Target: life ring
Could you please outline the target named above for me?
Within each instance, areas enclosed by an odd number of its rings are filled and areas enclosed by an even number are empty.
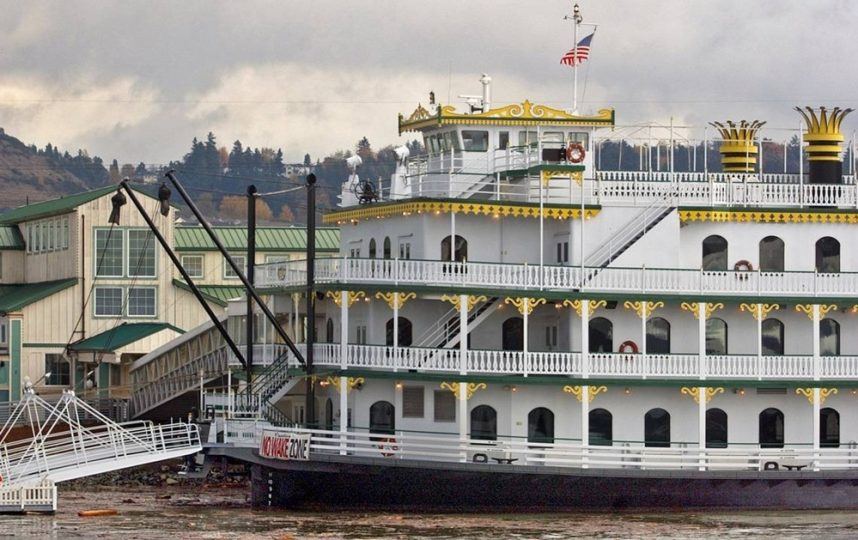
[[[748,272],[753,271],[753,266],[749,261],[745,260],[741,260],[736,262],[734,266],[734,270],[738,272]]]
[[[389,437],[385,438],[381,438],[376,446],[377,446],[380,451],[381,455],[385,457],[392,457],[399,448],[396,444],[396,439],[393,437]]]
[[[586,153],[584,147],[581,143],[577,142],[570,142],[567,147],[566,152],[566,157],[568,162],[575,163],[580,163],[584,160]]]
[[[638,345],[632,340],[627,340],[620,344],[618,351],[620,353],[627,354],[629,353],[633,354],[637,354],[639,351]]]

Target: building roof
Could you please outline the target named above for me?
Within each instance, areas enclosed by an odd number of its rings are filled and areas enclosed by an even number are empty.
[[[25,284],[0,285],[0,313],[6,313],[16,311],[28,305],[68,288],[74,286],[77,282],[76,277],[71,279]]]
[[[170,329],[180,334],[184,333],[184,331],[170,324],[161,322],[148,322],[146,323],[124,323],[111,329],[74,343],[69,346],[69,350],[80,352],[110,352],[166,329]]]
[[[263,252],[293,252],[306,250],[306,228],[302,227],[288,226],[284,227],[257,227],[256,244],[257,250]],[[174,229],[174,243],[176,251],[212,251],[217,249],[205,230],[200,226],[181,226]],[[247,249],[247,227],[222,226],[213,228],[216,234],[227,250],[243,251]],[[323,252],[337,252],[339,248],[340,233],[338,228],[325,227],[316,229],[316,250]]]
[[[0,225],[0,250],[21,250],[25,249],[24,241],[19,229],[16,225]]]
[[[217,285],[197,285],[197,287],[203,295],[205,299],[218,305],[225,307],[228,300],[244,296],[245,292],[243,286]],[[188,284],[179,279],[173,279],[173,284],[182,289],[189,291],[191,290]]]
[[[84,204],[116,191],[120,188],[116,185],[109,185],[100,188],[45,201],[19,207],[0,214],[0,224],[12,224],[67,213]],[[129,185],[132,189],[144,195],[150,196],[134,185]]]

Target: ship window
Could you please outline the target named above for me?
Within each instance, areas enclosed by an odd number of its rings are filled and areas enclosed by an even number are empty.
[[[598,408],[589,412],[589,444],[600,446],[612,446],[612,414],[604,408]]]
[[[557,263],[569,263],[569,241],[564,241],[562,242],[556,242],[556,253]]]
[[[839,412],[832,408],[827,407],[820,410],[820,446],[823,448],[836,448],[840,446],[840,417]]]
[[[589,133],[585,132],[569,132],[569,139],[568,137],[569,142],[578,142],[586,148],[588,148],[589,138]]]
[[[726,271],[728,264],[727,250],[728,246],[727,241],[722,237],[715,234],[704,239],[702,243],[702,270],[707,271]]]
[[[464,151],[475,152],[484,152],[488,150],[488,131],[464,130],[462,132],[462,142]]]
[[[507,149],[509,145],[510,136],[508,131],[503,131],[499,133],[498,148],[501,150]]]
[[[403,401],[403,411],[402,416],[405,418],[424,418],[424,386],[405,386],[402,391]]]
[[[378,401],[370,407],[370,433],[394,434],[395,430],[395,410],[393,405],[386,401]]]
[[[663,318],[659,317],[648,319],[646,330],[646,345],[647,353],[654,354],[670,354],[670,323]]]
[[[412,343],[412,324],[410,320],[404,317],[398,317],[398,347],[409,347]],[[392,318],[387,321],[386,328],[386,346],[393,346],[394,324],[394,319]]]
[[[543,142],[556,143],[564,143],[564,132],[545,132],[542,137]]]
[[[497,440],[497,414],[494,408],[487,405],[480,405],[471,410],[471,430],[470,435],[471,439],[480,440]]]
[[[840,356],[840,324],[835,320],[827,318],[819,321],[820,339],[820,356]]]
[[[502,328],[502,349],[506,351],[523,351],[523,319],[520,317],[513,317],[504,321]]]
[[[368,252],[369,259],[370,258],[376,258],[377,254],[377,248],[375,239],[371,239],[369,243]]]
[[[784,272],[784,241],[775,236],[769,236],[762,239],[759,244],[759,261],[760,271],[767,272]]]
[[[649,410],[645,415],[644,424],[645,447],[670,447],[670,415],[666,410],[659,408]]]
[[[447,390],[436,390],[434,393],[434,422],[454,422],[456,419],[456,396],[451,392]]]
[[[822,273],[840,273],[840,242],[831,237],[823,237],[816,242],[816,271]]]
[[[773,408],[769,408],[762,411],[759,415],[759,443],[762,448],[782,448],[784,445],[784,415],[780,410]]]
[[[554,443],[554,413],[545,407],[539,407],[530,411],[528,415],[528,442],[541,443]]]
[[[535,144],[537,141],[537,131],[520,131],[518,135],[519,137],[518,142],[519,146],[525,146],[531,144]]]
[[[593,318],[589,323],[589,352],[594,353],[608,353],[613,351],[613,327],[611,321],[602,317]]]
[[[707,448],[726,448],[728,444],[728,418],[726,412],[721,409],[713,408],[706,411],[706,428],[705,435]]]
[[[451,258],[451,237],[448,236],[443,239],[441,243],[441,261],[449,261],[454,260],[457,262],[462,262],[468,259],[468,241],[461,236],[456,235],[455,244],[455,249],[454,258]]]
[[[765,356],[782,356],[784,353],[784,325],[779,319],[767,319],[762,322],[761,328],[762,332],[761,338],[762,340],[762,354]]]
[[[383,258],[386,259],[390,259],[391,257],[391,242],[389,237],[385,237],[383,244]]]
[[[332,319],[328,317],[326,324],[326,343],[334,343],[334,324]]]
[[[726,355],[728,348],[728,328],[726,322],[719,318],[711,318],[706,320],[706,355]]]

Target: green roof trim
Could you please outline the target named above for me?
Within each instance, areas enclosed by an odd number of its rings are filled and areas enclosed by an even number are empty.
[[[69,346],[69,350],[80,352],[110,352],[166,329],[172,330],[182,335],[184,331],[168,323],[158,322],[148,322],[146,323],[124,323],[111,329],[74,343]]]
[[[256,235],[256,249],[261,252],[306,252],[307,243],[306,227],[258,227]],[[181,226],[174,229],[174,243],[176,251],[213,251],[217,250],[216,246],[203,228],[199,226]],[[246,251],[247,247],[247,226],[212,227],[218,238],[227,250]],[[339,229],[334,227],[322,227],[316,229],[316,250],[322,252],[338,252],[340,238]]]
[[[24,250],[25,248],[23,237],[19,229],[16,225],[0,225],[0,250]]]
[[[67,213],[84,204],[119,190],[119,185],[109,185],[92,190],[19,207],[0,214],[0,224],[13,224]],[[136,186],[130,185],[133,190],[143,195],[151,196]]]
[[[0,285],[0,313],[7,313],[12,312],[73,286],[77,284],[77,278],[36,283],[5,285]]]
[[[244,288],[241,286],[217,285],[197,285],[197,287],[207,301],[211,302],[226,308],[228,300],[244,296],[245,292]],[[173,284],[177,287],[187,291],[191,291],[190,285],[179,279],[173,278]]]

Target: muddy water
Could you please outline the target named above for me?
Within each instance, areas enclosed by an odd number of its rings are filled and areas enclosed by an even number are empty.
[[[112,488],[98,487],[60,492],[60,510],[54,516],[0,516],[0,538],[36,538],[209,539],[232,538],[264,539],[333,538],[379,539],[513,538],[517,539],[614,538],[800,538],[814,535],[820,538],[858,538],[858,515],[847,512],[745,512],[710,511],[706,512],[515,514],[469,515],[380,512],[329,512],[253,511],[246,502],[246,488],[209,489],[172,486],[168,488]],[[100,518],[77,517],[78,510],[115,507],[120,515]]]

